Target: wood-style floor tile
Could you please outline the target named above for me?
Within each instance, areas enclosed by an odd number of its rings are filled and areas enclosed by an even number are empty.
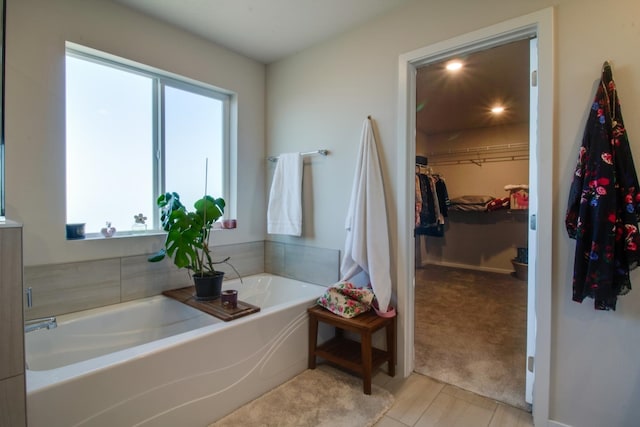
[[[385,387],[388,390],[395,396],[395,403],[385,415],[412,427],[425,411],[431,404],[443,388],[443,384],[421,375],[411,375],[407,379],[390,381]]]
[[[464,399],[459,398],[450,394],[440,393],[429,407],[419,419],[414,427],[487,427],[493,416],[495,408],[491,409],[471,403]]]
[[[499,404],[489,425],[489,427],[534,427],[533,419],[531,414],[513,407],[501,404]]]
[[[495,410],[498,404],[497,402],[493,400],[476,394],[448,384],[443,388],[442,393],[451,395],[457,398],[465,401],[472,404],[488,409],[492,411]]]

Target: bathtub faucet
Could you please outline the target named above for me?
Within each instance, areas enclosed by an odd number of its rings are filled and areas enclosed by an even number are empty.
[[[25,333],[26,333],[42,329],[52,329],[57,327],[57,322],[56,317],[46,317],[42,318],[38,318],[25,321]]]

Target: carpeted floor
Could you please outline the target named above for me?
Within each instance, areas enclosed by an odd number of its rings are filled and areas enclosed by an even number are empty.
[[[527,283],[511,275],[430,265],[416,270],[416,305],[415,336],[416,372],[502,402],[521,408],[530,409],[524,400],[525,384],[527,288]]]
[[[372,395],[364,395],[361,379],[325,365],[319,365],[315,370],[307,370],[285,383],[233,412],[209,427],[298,427],[316,426],[331,427],[365,427],[374,425],[393,404],[394,398],[389,392],[374,384],[372,386]]]

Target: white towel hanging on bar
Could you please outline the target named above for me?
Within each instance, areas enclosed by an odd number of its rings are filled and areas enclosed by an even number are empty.
[[[267,216],[268,234],[280,234],[297,236],[301,236],[302,232],[302,157],[300,153],[286,153],[280,155],[275,169],[270,192]]]

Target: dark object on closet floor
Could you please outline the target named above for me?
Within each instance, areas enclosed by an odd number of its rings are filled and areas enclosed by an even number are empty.
[[[423,227],[421,226],[415,228],[415,235],[423,235],[435,237],[444,237],[444,224],[435,224],[435,225]]]
[[[522,263],[515,258],[511,260],[515,273],[515,277],[520,280],[524,280],[524,281],[528,280],[528,264],[526,263]]]
[[[517,254],[516,261],[520,262],[521,263],[528,264],[528,248],[526,247],[518,247],[517,250]]]

